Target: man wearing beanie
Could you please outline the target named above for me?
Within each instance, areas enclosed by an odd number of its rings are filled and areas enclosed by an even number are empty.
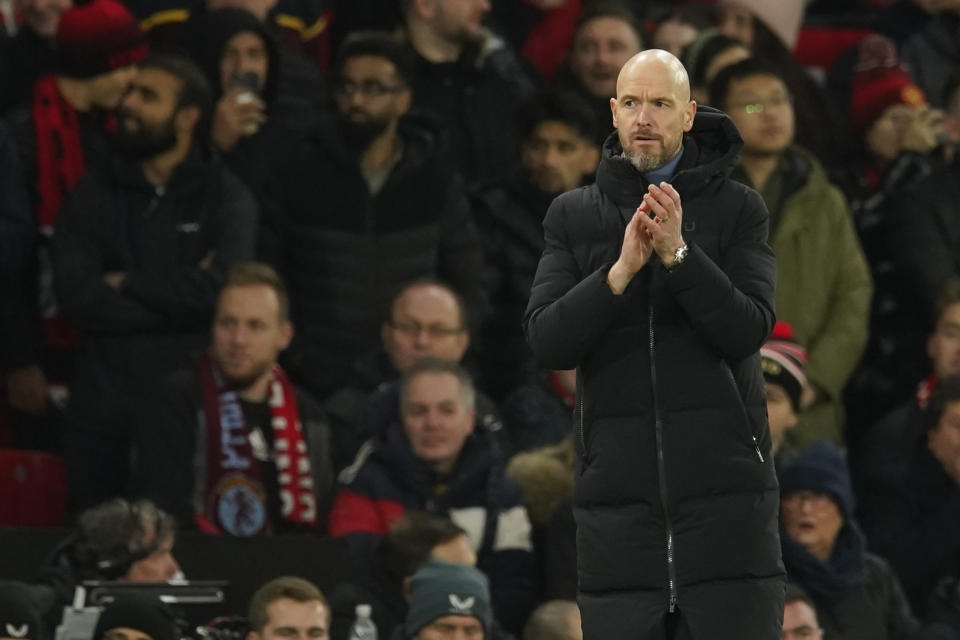
[[[775,456],[775,465],[777,469],[783,468],[796,452],[785,441],[786,432],[797,424],[801,406],[802,393],[807,384],[806,373],[807,354],[805,349],[794,341],[792,326],[783,322],[777,322],[769,339],[760,350],[761,362],[766,392],[767,412],[771,435],[771,448]]]
[[[88,167],[98,164],[109,154],[105,128],[110,110],[115,108],[136,72],[133,65],[147,54],[144,39],[131,13],[116,0],[97,0],[63,11],[55,31],[55,72],[41,77],[34,83],[29,105],[10,114],[10,123],[17,145],[35,226],[30,257],[13,276],[20,284],[17,294],[4,302],[10,306],[11,325],[3,335],[7,357],[9,398],[19,421],[44,424],[53,431],[59,430],[58,412],[51,399],[64,400],[71,373],[72,348],[77,335],[60,314],[52,288],[50,246],[53,230],[65,197]]]
[[[865,347],[872,286],[869,270],[850,217],[848,204],[841,191],[829,182],[826,171],[814,155],[795,141],[796,117],[790,91],[783,74],[765,59],[751,58],[722,69],[710,84],[710,103],[726,111],[737,126],[744,141],[743,153],[730,177],[759,191],[770,213],[770,243],[777,261],[776,302],[777,317],[791,324],[796,340],[807,348],[810,360],[798,406],[799,426],[788,436],[792,443],[807,444],[823,438],[843,442],[845,420],[842,401],[843,390]]]
[[[91,640],[178,640],[179,636],[176,620],[171,610],[163,603],[155,597],[137,593],[132,593],[119,596],[101,612]]]
[[[781,541],[788,578],[808,592],[816,603],[825,638],[842,638],[846,640],[895,640],[920,637],[920,625],[913,615],[896,574],[883,559],[866,552],[866,540],[854,519],[854,497],[845,459],[839,448],[831,442],[821,441],[802,451],[780,475],[782,496],[781,509]]]
[[[36,588],[15,581],[0,580],[0,639],[31,640],[47,640],[41,621]]]
[[[414,574],[410,588],[410,604],[405,624],[395,635],[396,640],[441,640],[452,637],[482,640],[489,638],[493,627],[493,617],[487,580],[483,574],[473,567],[433,560],[429,562]]]

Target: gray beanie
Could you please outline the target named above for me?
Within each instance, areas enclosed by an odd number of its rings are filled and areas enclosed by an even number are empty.
[[[427,563],[416,572],[412,578],[410,604],[405,625],[406,636],[411,637],[424,627],[440,617],[451,615],[469,616],[479,620],[488,634],[492,624],[492,612],[487,579],[481,572],[470,566],[433,560]]]

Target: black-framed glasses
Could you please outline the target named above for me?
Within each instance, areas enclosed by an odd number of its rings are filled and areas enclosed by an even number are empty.
[[[339,79],[334,86],[334,92],[339,97],[349,97],[359,93],[365,97],[376,98],[382,97],[389,94],[398,93],[406,89],[405,85],[388,85],[377,80],[367,80],[359,83],[348,79]]]
[[[767,110],[779,108],[793,104],[793,97],[787,93],[745,103],[740,103],[732,104],[731,107],[735,109],[743,109],[747,115],[751,115],[762,114]]]

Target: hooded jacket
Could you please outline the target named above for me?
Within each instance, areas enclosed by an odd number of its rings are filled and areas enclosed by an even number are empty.
[[[580,458],[574,493],[574,513],[577,523],[579,588],[585,638],[662,638],[665,614],[676,610],[694,637],[774,639],[782,635],[783,577],[777,522],[779,495],[773,467],[758,350],[773,328],[774,257],[767,243],[768,215],[759,194],[727,178],[743,144],[732,122],[716,109],[700,108],[683,142],[684,152],[671,183],[683,199],[683,236],[690,249],[683,263],[668,273],[655,254],[620,296],[612,294],[605,277],[619,253],[625,227],[648,185],[625,158],[615,133],[606,141],[596,184],[566,193],[553,202],[544,223],[546,247],[539,266],[525,318],[526,337],[543,367],[579,370],[573,439]]]

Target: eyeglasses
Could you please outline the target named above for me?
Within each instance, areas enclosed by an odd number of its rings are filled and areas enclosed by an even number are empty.
[[[804,503],[809,503],[810,507],[816,511],[825,509],[832,504],[834,504],[834,500],[830,495],[813,491],[801,490],[789,492],[780,499],[783,507],[789,509],[800,509]]]
[[[359,93],[365,97],[376,98],[382,97],[388,94],[404,91],[406,87],[402,85],[398,85],[390,86],[376,80],[369,80],[358,83],[351,80],[341,79],[335,84],[334,89],[335,94],[340,97],[350,97],[357,93]]]
[[[747,103],[739,103],[731,105],[734,109],[743,109],[749,115],[753,115],[760,114],[769,109],[781,108],[787,105],[792,105],[793,100],[789,93]]]
[[[429,325],[425,326],[415,322],[394,322],[392,321],[388,324],[394,329],[410,336],[417,336],[424,332],[431,338],[439,338],[450,337],[461,333],[466,329],[462,328],[453,328],[436,325]]]

